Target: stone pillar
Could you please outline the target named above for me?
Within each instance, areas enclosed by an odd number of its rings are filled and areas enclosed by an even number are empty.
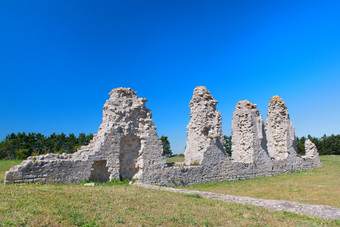
[[[305,156],[302,157],[304,158],[310,158],[315,159],[319,157],[319,154],[317,150],[316,146],[313,142],[308,139],[307,141],[306,139],[304,146],[305,144]]]
[[[232,120],[232,155],[233,161],[237,162],[252,163],[261,163],[270,161],[266,148],[266,137],[264,131],[264,125],[262,116],[259,114],[259,110],[256,108],[257,104],[253,104],[246,100],[237,102]]]
[[[224,148],[224,137],[222,131],[222,118],[220,112],[216,108],[217,102],[210,93],[206,87],[202,86],[199,86],[194,89],[193,96],[190,102],[189,106],[191,111],[190,115],[191,119],[187,127],[187,139],[186,146],[184,154],[185,156],[185,164],[190,165],[198,163],[198,164],[202,164],[204,158],[204,154],[210,146],[216,146],[221,154],[222,152],[224,157],[226,156]],[[214,155],[210,155],[206,157],[214,158]]]
[[[270,100],[268,107],[268,113],[265,126],[268,143],[267,142],[268,151],[269,155],[276,160],[281,160],[286,159],[290,156],[293,157],[297,156],[297,150],[296,146],[294,128],[290,120],[288,111],[285,103],[281,97],[277,96],[273,96]]]

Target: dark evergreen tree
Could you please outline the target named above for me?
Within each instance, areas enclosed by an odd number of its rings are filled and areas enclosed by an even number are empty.
[[[224,135],[225,143],[224,147],[225,147],[226,152],[230,157],[232,153],[231,147],[232,145],[231,139],[232,141],[232,136],[228,136]]]
[[[40,133],[37,133],[36,136],[36,140],[35,151],[33,151],[37,154],[44,154],[47,148],[46,147],[47,143],[46,145],[47,140],[46,140],[45,136]]]
[[[82,145],[87,145],[92,138],[93,138],[93,134],[86,135],[85,133],[81,133],[78,139],[72,132],[68,137],[64,133],[58,134],[54,133],[47,137],[46,137],[40,133],[27,133],[16,133],[18,134],[13,133],[7,136],[4,140],[0,142],[0,159],[4,158],[19,159],[24,159],[31,155],[35,155],[51,153],[64,153],[62,152],[72,153],[76,152],[78,148]]]
[[[86,144],[87,140],[85,133],[80,133],[78,137],[78,141],[79,145],[83,145]]]
[[[162,135],[160,139],[162,142],[163,149],[163,153],[162,155],[167,157],[172,156],[172,150],[171,152],[170,141],[169,143],[168,138],[169,137],[165,136]]]
[[[80,144],[82,145],[86,145],[90,143],[90,142],[93,138],[93,134],[91,132],[90,134],[86,136],[86,140],[84,144]]]
[[[302,156],[303,155],[305,155],[305,149],[304,144],[306,140],[306,138],[304,137],[298,138],[297,136],[296,141],[297,148],[298,150],[298,154]]]

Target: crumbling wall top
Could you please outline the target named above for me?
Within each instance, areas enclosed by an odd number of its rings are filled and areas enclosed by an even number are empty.
[[[276,95],[271,98],[268,106],[268,116],[269,114],[272,118],[274,116],[282,118],[282,120],[286,120],[289,119],[289,115],[286,103],[284,101],[282,98]]]
[[[130,88],[120,87],[118,88],[112,89],[110,93],[109,94],[110,96],[115,95],[119,97],[126,96],[130,96],[135,95],[138,93],[134,91]]]
[[[194,108],[198,106],[210,106],[214,109],[215,109],[218,102],[216,101],[210,93],[208,89],[204,86],[199,86],[194,89],[194,90],[192,98],[189,104],[190,109],[191,108]]]

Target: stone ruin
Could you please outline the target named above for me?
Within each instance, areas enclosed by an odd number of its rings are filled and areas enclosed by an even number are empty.
[[[187,127],[187,141],[185,151],[185,163],[178,165],[168,164],[162,154],[162,145],[153,122],[151,112],[145,105],[146,99],[137,97],[135,92],[129,88],[117,88],[112,90],[108,99],[103,108],[103,120],[97,133],[92,140],[89,145],[81,147],[75,154],[50,154],[30,157],[19,165],[13,167],[5,174],[5,183],[28,183],[32,182],[47,183],[79,183],[86,179],[99,182],[104,182],[115,179],[135,179],[143,183],[173,186],[222,181],[231,181],[279,174],[311,169],[322,166],[315,146],[309,139],[305,143],[306,155],[301,157],[297,155],[297,150],[295,142],[294,128],[290,120],[286,105],[280,97],[274,96],[270,101],[268,108],[268,114],[265,125],[256,105],[246,100],[238,102],[235,109],[232,121],[232,157],[228,157],[224,148],[224,140],[222,130],[222,120],[220,112],[216,108],[217,102],[205,87],[200,86],[195,89],[189,105],[191,119]]]
[[[199,86],[194,89],[193,96],[189,104],[191,111],[190,115],[191,119],[187,127],[187,138],[186,147],[184,152],[185,160],[186,165],[198,164],[202,164],[203,160],[205,159],[204,155],[207,151],[212,149],[211,146],[216,146],[216,149],[219,149],[221,153],[225,155],[224,144],[224,136],[222,132],[222,118],[220,112],[216,108],[217,102],[210,93],[204,86]]]
[[[266,164],[270,161],[266,145],[267,143],[263,120],[262,115],[259,114],[259,110],[256,108],[256,104],[253,104],[246,100],[240,101],[236,105],[232,121],[232,157],[234,161],[239,162],[249,163],[262,162]]]
[[[268,138],[268,142],[267,144],[269,156],[278,160],[283,160],[288,158],[288,156],[297,157],[297,151],[295,141],[295,137],[294,128],[291,121],[290,121],[288,112],[287,107],[282,98],[278,96],[273,96],[270,100],[268,107],[268,113],[266,121],[266,133]]]
[[[149,168],[158,169],[164,168],[166,161],[162,154],[162,144],[158,138],[156,128],[153,123],[151,111],[145,105],[147,99],[137,97],[135,92],[130,88],[117,88],[110,91],[110,97],[103,106],[103,120],[97,133],[88,146],[83,146],[75,154],[50,154],[30,157],[21,164],[12,168],[6,175],[6,183],[36,182],[57,183],[78,183],[85,179],[101,182],[105,182],[114,179],[120,179],[120,177],[128,179],[135,178],[142,179],[144,171],[148,171]]]

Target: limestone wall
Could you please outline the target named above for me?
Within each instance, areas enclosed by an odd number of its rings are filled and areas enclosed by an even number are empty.
[[[222,118],[220,112],[216,108],[217,102],[210,93],[206,87],[202,86],[199,86],[194,89],[193,96],[190,102],[189,106],[191,111],[190,115],[191,119],[187,127],[187,138],[186,147],[184,152],[185,158],[185,164],[190,165],[196,163],[201,165],[204,159],[205,152],[209,149],[207,148],[212,146],[211,141],[214,141],[214,145],[221,151],[219,153],[226,155],[224,148],[224,136],[222,132]]]
[[[185,162],[178,167],[165,164],[165,158],[162,154],[162,145],[152,120],[152,113],[145,105],[146,99],[137,97],[135,92],[129,88],[118,88],[111,91],[110,96],[103,108],[103,120],[98,132],[88,146],[83,146],[75,154],[50,154],[30,157],[19,165],[13,167],[5,174],[5,183],[79,183],[85,179],[102,182],[120,178],[137,179],[143,183],[165,185],[185,185],[221,181],[230,181],[260,177],[311,169],[317,167],[322,166],[315,145],[308,139],[305,144],[307,154],[300,158],[296,152],[294,129],[290,120],[286,105],[280,97],[275,96],[269,101],[267,122],[263,124],[263,119],[255,105],[246,100],[237,103],[232,121],[232,157],[228,157],[225,152],[220,112],[216,108],[217,102],[205,87],[200,86],[195,89],[189,106],[191,110],[191,119],[187,128],[187,143],[185,151]]]
[[[142,180],[144,172],[153,169],[162,170],[165,166],[165,157],[162,156],[162,146],[161,142],[158,138],[156,128],[153,123],[151,111],[145,105],[147,99],[137,97],[135,92],[130,88],[117,88],[110,91],[110,97],[106,102],[103,108],[103,121],[99,128],[98,132],[88,146],[81,147],[76,153],[67,155],[57,155],[51,154],[32,157],[17,166],[10,169],[5,176],[5,183],[34,182],[38,181],[45,182],[78,183],[85,179],[91,179],[97,181],[106,181],[114,179],[125,178],[136,178]]]
[[[174,166],[166,168],[162,171],[145,173],[144,183],[151,184],[174,186],[196,184],[212,182],[243,180],[259,177],[275,175],[311,169],[322,166],[315,146],[311,141],[307,140],[305,144],[306,155],[302,157],[298,156],[296,151],[294,129],[288,115],[287,106],[280,97],[274,96],[270,101],[266,125],[264,125],[263,119],[255,105],[246,100],[238,102],[235,109],[232,121],[232,160],[226,156],[221,154],[220,150],[212,139],[208,144],[205,140],[205,149],[203,153],[204,158],[200,166]],[[188,128],[188,137],[191,135],[189,131],[193,125],[198,125],[204,129],[204,121],[195,114],[191,114],[191,118]],[[195,92],[190,104],[196,101],[204,103],[199,99],[195,98]],[[271,154],[267,153],[271,145]],[[270,142],[267,141],[268,133]],[[210,112],[205,110],[200,112]]]
[[[253,104],[246,100],[238,102],[235,108],[234,115],[232,121],[232,156],[233,160],[237,162],[252,163],[257,163],[261,162],[268,163],[270,160],[267,150],[266,143],[266,136],[264,130],[264,125],[262,116],[259,114],[259,110],[256,108],[256,104]]]
[[[267,144],[269,156],[278,160],[284,160],[290,156],[297,157],[297,150],[295,142],[295,137],[294,128],[290,120],[288,111],[285,103],[281,97],[277,96],[273,96],[270,100],[268,107],[268,113],[266,121],[266,131],[268,143]]]
[[[75,159],[71,158],[71,155],[64,154],[60,155],[52,154],[44,155],[30,157],[19,165],[12,167],[10,171],[6,172],[5,179],[5,183],[79,183],[82,179],[89,178],[90,170],[91,166],[89,160],[85,160]]]
[[[281,160],[273,161],[268,165],[264,163],[257,164],[255,163],[251,163],[235,162],[231,160],[225,160],[215,165],[207,166],[206,165],[194,166],[168,167],[161,171],[152,171],[148,172],[144,179],[143,183],[172,186],[181,186],[213,182],[233,181],[250,179],[260,177],[276,175],[312,169],[317,167],[321,167],[322,165],[319,159],[307,158],[301,158],[299,157],[292,160]]]

